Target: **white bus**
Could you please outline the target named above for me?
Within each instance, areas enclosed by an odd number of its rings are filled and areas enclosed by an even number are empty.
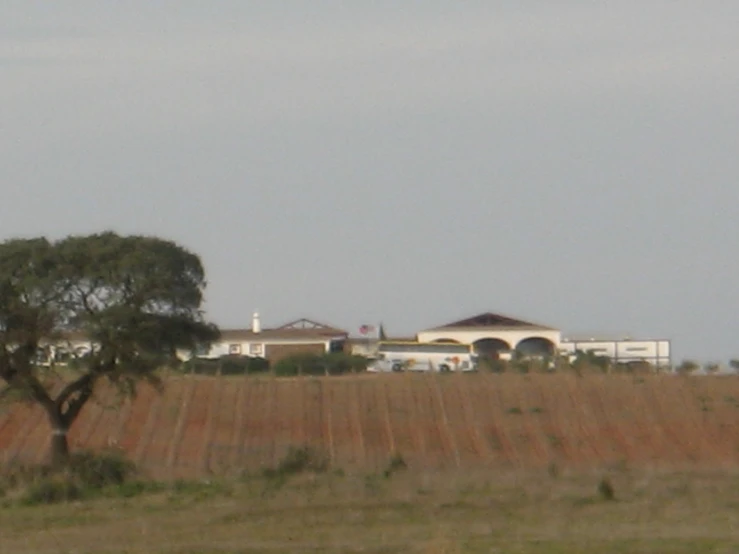
[[[472,346],[454,343],[429,343],[390,341],[381,341],[378,346],[376,359],[370,363],[367,370],[373,372],[427,371],[435,371],[444,372],[460,370],[465,371],[475,371],[477,364],[477,359]]]

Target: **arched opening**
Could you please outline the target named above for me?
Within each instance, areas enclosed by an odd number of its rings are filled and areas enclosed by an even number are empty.
[[[500,358],[500,354],[511,349],[510,345],[506,342],[500,339],[494,338],[484,338],[472,343],[476,354],[482,358],[486,358],[495,360]]]
[[[452,344],[462,344],[458,341],[453,339],[445,338],[439,338],[441,339],[436,339],[432,341],[433,343]]]
[[[549,340],[542,337],[532,337],[520,341],[516,346],[516,353],[524,357],[533,356],[551,356],[554,352],[554,344]]]
[[[90,349],[88,347],[84,346],[79,346],[75,348],[74,349],[74,357],[78,358],[82,358],[86,356],[90,353]]]

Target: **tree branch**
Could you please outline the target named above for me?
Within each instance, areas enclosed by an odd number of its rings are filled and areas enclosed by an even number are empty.
[[[93,291],[91,290],[83,290],[82,285],[78,285],[75,287],[80,296],[80,300],[82,307],[90,316],[94,316],[98,315],[95,309],[91,306],[89,301],[89,297],[93,295]],[[91,289],[95,286],[91,285]]]
[[[87,388],[91,388],[97,378],[93,373],[88,372],[65,386],[54,401],[56,407],[61,412],[64,404],[72,395]]]
[[[92,397],[94,386],[94,381],[79,391],[79,395],[73,400],[69,402],[67,410],[61,414],[65,424],[68,428],[73,423],[86,403]]]
[[[22,374],[16,372],[12,379],[8,383],[10,387],[17,390],[30,392],[29,393],[51,416],[55,410],[55,405],[44,387],[35,376],[28,374]]]
[[[106,370],[111,370],[114,366],[114,359],[106,363],[97,363],[86,373],[65,386],[54,401],[54,405],[66,426],[70,426],[79,414],[81,410],[93,394],[95,385],[97,381]],[[76,394],[77,396],[71,399]],[[66,410],[64,409],[66,403]]]

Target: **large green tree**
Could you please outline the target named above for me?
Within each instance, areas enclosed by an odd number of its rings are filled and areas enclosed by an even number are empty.
[[[51,427],[51,455],[54,463],[63,463],[69,456],[67,432],[102,381],[116,385],[124,394],[134,394],[137,383],[144,380],[158,386],[157,369],[177,361],[177,351],[191,351],[218,338],[218,328],[205,320],[201,308],[206,283],[204,270],[199,257],[176,243],[150,236],[121,236],[112,232],[83,236],[71,236],[56,242],[44,238],[8,240],[0,244],[0,377],[6,384],[0,395],[35,402],[45,410]],[[48,368],[39,363],[39,352],[52,354],[67,345],[72,334],[85,337],[92,348],[82,355],[73,355],[67,367],[50,378]]]

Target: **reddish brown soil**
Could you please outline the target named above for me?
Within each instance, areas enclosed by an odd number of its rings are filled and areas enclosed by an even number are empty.
[[[144,385],[135,399],[120,403],[111,390],[102,390],[83,412],[69,434],[73,448],[103,448],[116,444],[154,477],[189,477],[275,466],[291,446],[311,445],[323,451],[335,467],[373,471],[384,468],[396,452],[413,468],[540,467],[553,463],[584,468],[615,464],[634,466],[723,467],[739,465],[739,378],[727,376],[698,377],[656,376],[637,377],[613,376],[529,375],[479,375],[366,375],[354,377],[284,379],[185,377],[169,378],[162,396]],[[0,408],[0,462],[42,462],[50,434],[44,413],[35,406],[15,405]]]

